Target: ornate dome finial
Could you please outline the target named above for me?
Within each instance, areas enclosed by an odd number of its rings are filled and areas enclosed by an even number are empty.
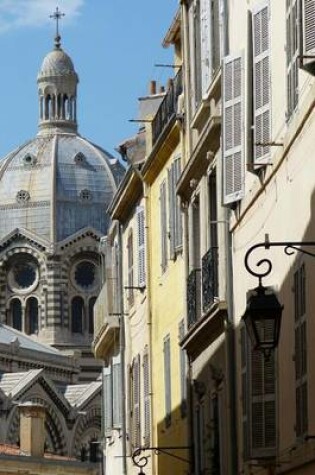
[[[56,10],[50,17],[51,18],[55,20],[56,20],[56,28],[55,43],[55,47],[56,49],[60,49],[61,43],[61,37],[59,33],[59,22],[61,18],[65,16],[65,14],[61,12],[60,11],[58,7],[57,5]]]

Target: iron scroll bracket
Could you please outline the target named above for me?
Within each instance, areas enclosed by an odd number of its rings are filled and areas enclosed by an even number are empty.
[[[279,247],[283,248],[285,254],[290,256],[298,252],[315,258],[315,252],[312,252],[306,248],[315,247],[315,241],[282,241],[284,242],[278,241],[273,242],[269,240],[268,234],[266,234],[264,242],[258,243],[254,245],[249,248],[245,255],[244,262],[245,267],[248,272],[259,279],[259,285],[262,285],[262,279],[270,274],[272,270],[272,262],[268,257],[261,259],[257,262],[256,261],[254,265],[250,264],[250,257],[253,252],[258,249],[261,248],[268,250],[273,247]]]
[[[169,451],[180,450],[189,450],[193,447],[189,446],[164,446],[160,447],[140,447],[135,449],[131,457],[133,461],[134,465],[141,469],[140,474],[143,473],[142,470],[148,463],[149,455],[142,453],[148,451],[153,451],[156,455],[164,454],[186,463],[190,463],[191,462],[187,459],[172,453]]]

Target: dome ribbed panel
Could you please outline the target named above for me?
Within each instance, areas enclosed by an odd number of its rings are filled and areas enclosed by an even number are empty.
[[[103,233],[107,231],[108,219],[106,211],[114,193],[113,178],[108,170],[107,158],[92,146],[84,140],[77,138],[59,136],[58,145],[57,186],[57,231],[58,241],[62,240],[86,226],[91,226]],[[91,199],[86,201],[82,200],[81,196],[82,190],[86,190],[90,193]],[[75,161],[75,157],[79,152],[83,154],[84,158],[83,162],[78,165]]]
[[[39,235],[49,239],[50,229],[50,202],[51,196],[50,183],[51,169],[50,165],[51,159],[51,146],[52,142],[50,138],[36,139],[19,150],[9,163],[0,179],[0,239],[17,227],[31,230]],[[23,202],[17,200],[17,195],[21,190],[26,191],[29,195],[29,199]],[[27,165],[24,161],[27,156],[34,157],[35,161],[32,165]]]

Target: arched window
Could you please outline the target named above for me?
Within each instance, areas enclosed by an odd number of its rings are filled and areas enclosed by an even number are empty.
[[[89,301],[89,312],[88,329],[90,334],[93,334],[94,332],[94,315],[93,311],[96,300],[96,297],[92,297]]]
[[[72,301],[71,308],[71,329],[73,333],[83,333],[84,310],[84,302],[82,298],[80,297],[74,297]]]
[[[10,308],[10,312],[11,316],[10,320],[12,323],[12,327],[20,331],[22,331],[22,308],[21,301],[18,299],[14,299],[11,301]]]
[[[37,333],[39,328],[38,307],[38,300],[34,297],[30,297],[27,301],[26,305],[25,318],[25,332],[28,334],[33,334]]]

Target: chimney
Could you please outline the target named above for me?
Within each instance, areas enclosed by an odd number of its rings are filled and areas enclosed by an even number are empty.
[[[151,80],[149,86],[149,94],[151,95],[155,95],[156,93],[156,82],[155,80]]]
[[[18,406],[20,411],[20,451],[21,455],[24,455],[36,457],[44,457],[45,435],[45,407],[40,404],[30,402],[26,402]]]

